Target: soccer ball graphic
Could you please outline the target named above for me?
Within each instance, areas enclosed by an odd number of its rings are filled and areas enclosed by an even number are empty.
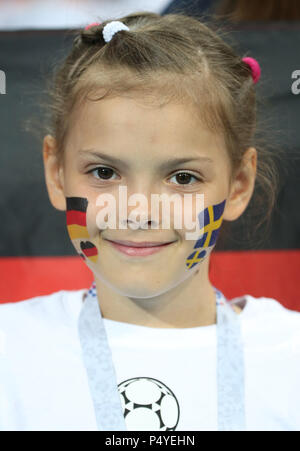
[[[174,431],[178,425],[180,411],[178,402],[173,392],[164,384],[158,380],[147,377],[135,377],[122,382],[118,386],[127,430],[138,431]]]

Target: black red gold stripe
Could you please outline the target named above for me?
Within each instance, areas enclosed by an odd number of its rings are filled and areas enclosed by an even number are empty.
[[[89,241],[83,242],[83,240],[80,244],[81,249],[84,255],[92,261],[95,262],[97,261],[98,253],[98,251],[94,244]]]
[[[89,238],[89,234],[87,229],[86,218],[86,213],[88,202],[87,198],[75,197],[66,197],[67,205],[66,219],[68,232],[71,240],[78,239],[82,239]]]

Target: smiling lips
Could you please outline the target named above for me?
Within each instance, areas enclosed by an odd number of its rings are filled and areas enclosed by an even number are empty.
[[[162,250],[174,242],[175,241],[163,243],[153,242],[142,242],[122,241],[118,240],[114,241],[108,240],[112,246],[124,254],[131,256],[145,256],[153,254]]]

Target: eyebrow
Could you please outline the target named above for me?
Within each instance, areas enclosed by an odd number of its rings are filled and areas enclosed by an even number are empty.
[[[89,156],[102,159],[107,161],[112,164],[128,169],[129,167],[128,163],[120,159],[95,150],[89,149],[91,150],[79,150],[78,154],[85,156]],[[178,165],[194,161],[200,161],[206,163],[213,163],[212,159],[208,157],[201,157],[203,156],[194,157],[190,157],[180,158],[176,158],[168,159],[164,161],[159,165],[162,170],[167,169],[178,166]]]

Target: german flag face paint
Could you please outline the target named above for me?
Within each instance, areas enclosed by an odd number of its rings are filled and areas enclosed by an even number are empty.
[[[223,219],[223,214],[225,206],[226,199],[218,204],[207,207],[205,210],[199,213],[198,218],[204,214],[204,227],[199,231],[204,234],[199,238],[195,244],[193,253],[189,255],[186,261],[186,265],[188,269],[191,269],[205,258],[207,254],[207,249],[204,248],[209,248],[215,244],[218,236]]]
[[[98,256],[98,251],[94,244],[90,240],[89,242],[90,236],[87,227],[86,218],[88,203],[88,199],[79,197],[66,197],[67,206],[66,219],[67,225],[67,229],[70,237],[72,241],[76,240],[80,240],[80,248],[82,252],[78,254],[84,259],[88,259],[94,263],[97,262]]]
[[[95,263],[97,260],[98,253],[97,249],[94,245],[94,244],[89,241],[84,242],[82,241],[81,240],[80,245],[81,249],[84,255],[88,258]]]

